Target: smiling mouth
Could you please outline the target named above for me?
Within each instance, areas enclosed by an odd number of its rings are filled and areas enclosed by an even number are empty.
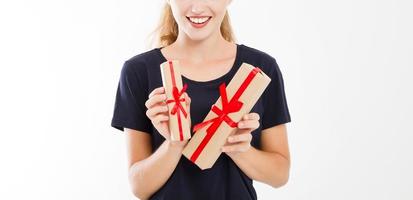
[[[203,17],[187,17],[189,16],[185,17],[192,23],[198,25],[206,24],[212,17],[208,16],[210,17],[207,16]]]

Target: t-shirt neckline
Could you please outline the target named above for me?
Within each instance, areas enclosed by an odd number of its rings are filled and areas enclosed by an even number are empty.
[[[231,68],[227,73],[217,78],[211,80],[205,81],[199,81],[193,80],[188,78],[183,75],[181,75],[182,79],[192,84],[204,86],[215,85],[216,83],[220,83],[224,81],[223,80],[232,74],[237,70],[237,66],[239,65],[240,56],[241,52],[241,44],[234,43],[236,44],[236,52],[235,59]],[[155,48],[162,60],[161,64],[162,63],[167,61],[166,57],[162,54],[161,49],[164,47],[157,47],[159,48]]]

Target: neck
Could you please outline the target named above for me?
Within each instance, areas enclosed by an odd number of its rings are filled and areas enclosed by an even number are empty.
[[[185,58],[189,58],[193,62],[199,63],[203,62],[207,60],[218,58],[222,56],[222,52],[216,50],[219,49],[224,49],[224,47],[230,45],[231,43],[225,40],[221,35],[220,31],[215,32],[217,33],[211,35],[207,38],[203,40],[197,41],[190,39],[187,35],[183,34],[178,34],[178,38],[173,44],[182,54]]]

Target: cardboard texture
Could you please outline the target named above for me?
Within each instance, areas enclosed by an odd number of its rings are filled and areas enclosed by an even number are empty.
[[[246,63],[243,63],[226,88],[225,83],[220,85],[220,97],[212,107],[210,112],[208,113],[203,122],[194,126],[194,134],[186,146],[183,151],[183,155],[197,165],[201,170],[211,168],[222,152],[221,148],[226,142],[227,138],[237,130],[237,123],[241,120],[244,115],[249,113],[260,97],[271,80],[267,75],[258,68]]]
[[[161,64],[160,66],[163,85],[167,98],[166,102],[169,110],[169,127],[172,141],[182,141],[191,138],[190,125],[189,123],[190,117],[189,113],[186,107],[186,101],[185,103],[184,93],[187,87],[186,83],[183,87],[182,81],[178,59],[171,61],[167,61]]]

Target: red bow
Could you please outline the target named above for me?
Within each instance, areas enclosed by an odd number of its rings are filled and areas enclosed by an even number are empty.
[[[237,123],[235,122],[227,116],[230,113],[236,112],[240,110],[242,106],[243,103],[237,100],[229,102],[228,102],[225,83],[222,83],[219,87],[221,97],[222,107],[224,109],[220,110],[216,105],[213,105],[211,109],[214,113],[218,115],[218,116],[214,118],[207,121],[205,121],[194,126],[193,131],[194,132],[207,125],[212,122],[212,125],[206,130],[211,132],[213,128],[215,131],[224,120],[228,125],[232,127],[236,127]]]
[[[182,106],[180,102],[185,102],[185,98],[181,98],[182,94],[186,91],[187,87],[187,84],[184,84],[183,88],[180,92],[176,86],[173,87],[173,92],[172,90],[173,95],[173,99],[167,100],[166,102],[167,104],[171,103],[175,103],[173,108],[172,108],[170,113],[173,115],[177,114],[179,128],[180,138],[181,142],[183,140],[183,136],[181,118],[181,111],[185,118],[187,118],[187,114],[185,110]]]
[[[222,107],[222,111],[214,104],[211,109],[218,116],[214,118],[206,121],[205,121],[194,126],[193,131],[195,132],[201,128],[211,123],[212,123],[210,127],[206,130],[207,134],[198,147],[192,155],[190,159],[191,161],[195,162],[200,153],[209,141],[222,122],[225,121],[229,126],[234,128],[237,127],[237,122],[235,122],[227,115],[230,113],[237,112],[242,108],[243,103],[234,98],[229,102],[228,102],[225,83],[222,83],[219,87],[221,97]]]
[[[172,108],[171,113],[173,115],[177,113],[177,111],[179,116],[179,111],[183,111],[182,112],[186,119],[187,115],[187,114],[185,110],[182,106],[180,102],[181,101],[185,102],[185,98],[180,98],[184,92],[185,92],[187,88],[187,84],[184,84],[183,88],[180,92],[176,86],[173,87],[173,92],[172,90],[173,95],[173,99],[167,100],[166,103],[175,103],[174,107]]]

